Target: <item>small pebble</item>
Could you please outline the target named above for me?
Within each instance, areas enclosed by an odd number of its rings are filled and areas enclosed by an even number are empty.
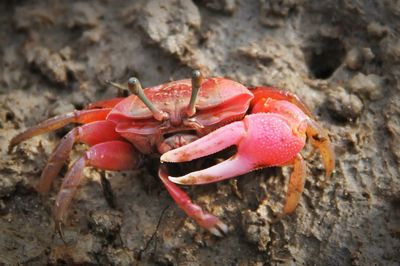
[[[367,27],[367,32],[369,36],[375,38],[380,39],[384,37],[388,34],[389,30],[387,26],[382,25],[376,22],[371,22]]]
[[[347,53],[345,59],[345,63],[348,68],[352,70],[357,70],[361,68],[364,62],[364,60],[362,52],[357,48],[353,48]]]
[[[370,62],[375,58],[375,54],[372,52],[371,48],[367,47],[366,48],[362,48],[361,52],[362,52],[363,57],[365,61],[366,62]]]

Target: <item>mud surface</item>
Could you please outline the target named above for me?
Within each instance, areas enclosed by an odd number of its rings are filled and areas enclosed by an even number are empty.
[[[105,1],[1,1],[0,6],[0,240],[0,265],[79,264],[126,265],[172,264],[177,265],[260,265],[268,264],[339,265],[400,265],[400,55],[400,9],[397,1],[295,1],[236,1],[232,0],[174,1]],[[328,185],[322,188],[324,169],[317,155],[308,158],[308,180],[299,206],[294,214],[275,222],[274,217],[281,212],[290,169],[270,169],[253,173],[237,178],[237,191],[232,181],[203,186],[185,188],[196,203],[218,216],[230,226],[227,237],[217,238],[202,230],[176,207],[160,182],[145,170],[106,174],[115,195],[116,209],[111,208],[104,197],[99,180],[102,173],[92,168],[85,169],[87,180],[75,197],[65,225],[65,245],[54,231],[51,211],[65,168],[55,183],[49,197],[39,197],[34,188],[52,148],[71,127],[34,138],[21,144],[12,155],[7,154],[8,141],[17,133],[49,117],[84,107],[88,102],[115,97],[116,90],[104,84],[108,80],[124,83],[130,75],[137,75],[146,86],[189,77],[192,68],[199,68],[209,76],[228,76],[249,86],[266,84],[288,89],[299,95],[311,108],[323,126],[328,129],[337,150],[337,168]],[[77,144],[70,158],[77,158],[86,148]]]

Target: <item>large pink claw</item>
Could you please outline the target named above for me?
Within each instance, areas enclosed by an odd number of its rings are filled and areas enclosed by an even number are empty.
[[[190,173],[180,177],[168,177],[172,182],[180,184],[185,184],[189,185],[211,183],[226,179],[247,173],[253,170],[270,166],[275,166],[282,165],[290,161],[298,154],[305,144],[307,123],[306,119],[302,119],[294,124],[281,114],[267,113],[259,113],[246,116],[243,120],[232,123],[220,128],[213,132],[189,144],[163,154],[161,157],[161,162],[180,162],[189,161],[215,153],[235,144],[239,152],[227,160],[206,169]]]

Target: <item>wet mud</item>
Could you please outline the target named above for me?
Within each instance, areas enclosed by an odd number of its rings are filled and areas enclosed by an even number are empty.
[[[0,265],[82,264],[87,265],[400,265],[400,19],[400,9],[397,1],[298,1],[294,0],[250,1],[229,0],[105,1],[1,1],[0,6],[0,170]],[[34,189],[49,155],[59,140],[72,126],[30,139],[17,147],[11,155],[7,153],[9,140],[17,133],[50,117],[84,107],[90,102],[115,97],[118,91],[106,84],[107,80],[123,83],[132,75],[138,76],[144,86],[152,86],[172,80],[187,78],[195,67],[209,76],[226,76],[249,86],[270,85],[293,91],[309,106],[322,125],[328,130],[337,155],[336,170],[324,187],[324,168],[317,153],[307,158],[308,174],[305,189],[295,213],[276,220],[282,210],[290,169],[286,167],[253,172],[235,179],[214,184],[184,188],[195,202],[222,219],[229,227],[229,233],[220,239],[200,228],[176,206],[158,179],[145,169],[122,172],[102,172],[92,168],[85,169],[86,180],[74,198],[64,226],[65,244],[56,233],[51,213],[57,191],[68,167],[61,171],[48,197],[41,197]],[[101,183],[103,173],[113,191],[115,208],[105,199]],[[76,145],[71,156],[71,163],[87,148],[83,145]],[[304,152],[305,157],[310,151],[308,146]]]

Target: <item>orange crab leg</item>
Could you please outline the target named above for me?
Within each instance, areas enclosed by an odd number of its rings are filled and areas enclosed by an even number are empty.
[[[98,109],[86,110],[78,111],[76,110],[70,113],[60,115],[49,119],[35,126],[30,128],[11,139],[9,146],[9,152],[11,152],[14,146],[28,139],[41,134],[53,131],[57,129],[61,128],[70,123],[77,123],[84,124],[105,119],[108,114],[111,110],[109,107],[104,109]]]
[[[293,166],[293,171],[290,177],[288,188],[287,192],[286,201],[283,211],[285,214],[292,213],[298,205],[302,193],[304,188],[306,173],[306,165],[303,159],[299,153],[291,163]]]
[[[202,227],[206,229],[216,236],[222,236],[228,232],[228,227],[215,216],[205,211],[199,206],[193,203],[186,193],[168,179],[168,176],[164,167],[160,167],[159,172],[159,176],[164,185],[167,189],[169,193],[179,207],[190,217],[194,220]]]
[[[67,160],[72,149],[74,143],[78,142],[82,142],[92,146],[99,143],[114,140],[124,140],[119,134],[115,132],[115,124],[110,121],[103,120],[94,122],[72,129],[69,133],[65,135],[56,147],[49,158],[41,176],[37,189],[40,193],[44,194],[48,193],[54,178],[59,172],[64,164]]]
[[[91,166],[105,170],[114,170],[112,171],[135,169],[139,167],[141,163],[141,160],[133,146],[127,142],[117,141],[110,141],[108,142],[100,143],[90,148],[81,158],[77,160],[69,170],[65,177],[62,185],[60,191],[57,196],[54,211],[54,218],[57,228],[60,228],[64,215],[83,179],[83,170],[85,166]]]
[[[309,139],[312,145],[316,148],[318,148],[321,154],[324,165],[326,172],[326,178],[330,177],[335,167],[335,156],[334,147],[332,143],[330,142],[329,137],[325,130],[316,122],[313,120],[308,120],[308,126],[306,132]]]

